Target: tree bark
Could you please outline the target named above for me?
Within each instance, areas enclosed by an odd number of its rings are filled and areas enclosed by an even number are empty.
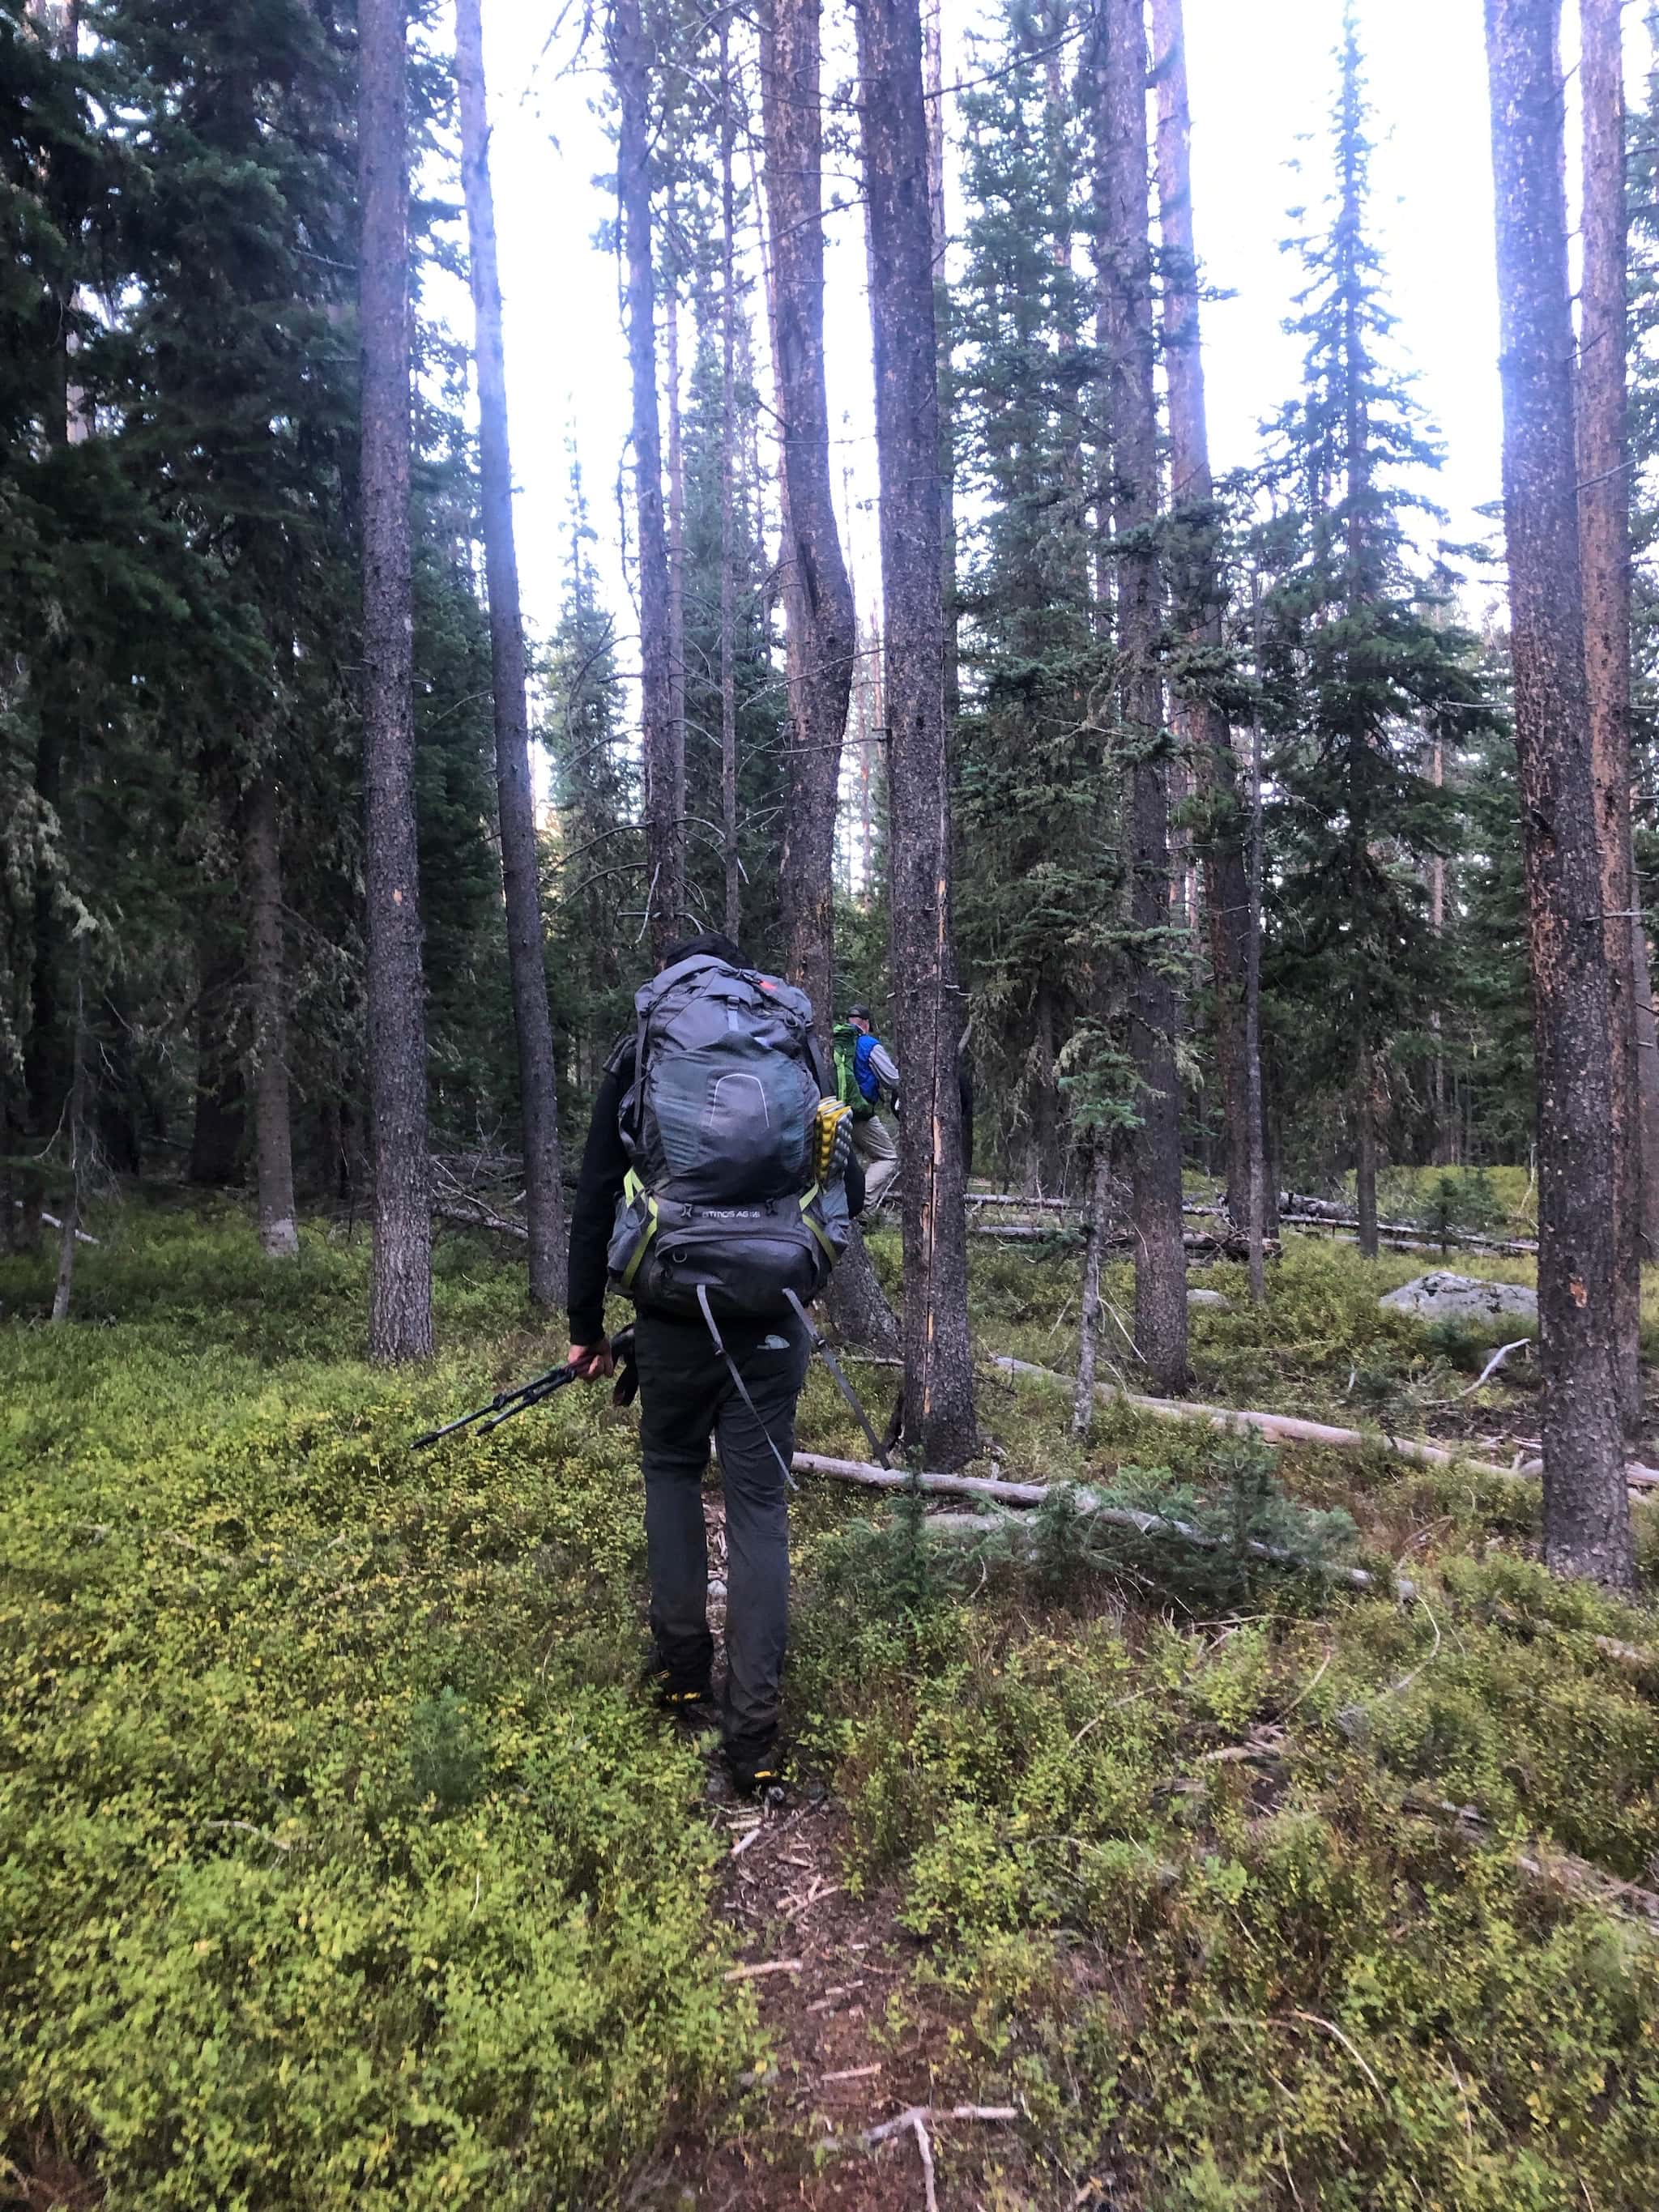
[[[838,533],[833,497],[824,359],[819,0],[775,0],[763,50],[766,198],[771,232],[776,402],[781,420],[786,541],[788,693],[791,708],[789,795],[780,863],[786,975],[808,993],[824,1039],[833,1019],[834,841],[841,761],[857,645],[852,590]]]
[[[1577,441],[1588,684],[1609,993],[1614,1156],[1615,1293],[1621,1415],[1627,1435],[1640,1430],[1642,1402],[1638,1348],[1644,1191],[1635,1015],[1637,986],[1632,921],[1636,901],[1631,815],[1631,611],[1628,449],[1626,386],[1627,332],[1625,113],[1620,0],[1581,0],[1581,106],[1583,119],[1583,250]]]
[[[664,513],[655,349],[655,300],[650,193],[650,53],[637,0],[614,0],[610,25],[610,65],[619,101],[617,191],[625,254],[638,556],[648,938],[654,957],[660,959],[680,933],[684,908],[684,735],[675,727],[672,674],[669,573]]]
[[[1485,0],[1496,199],[1504,413],[1504,487],[1510,578],[1515,706],[1538,1075],[1539,1285],[1543,1371],[1544,1554],[1552,1569],[1619,1588],[1633,1588],[1636,1574],[1620,1429],[1613,1206],[1614,1171],[1609,998],[1587,682],[1574,442],[1572,350],[1564,185],[1562,80],[1557,43],[1560,0]]]
[[[1152,0],[1154,74],[1158,94],[1157,173],[1161,240],[1164,356],[1168,393],[1170,478],[1176,623],[1191,654],[1215,668],[1223,656],[1224,592],[1217,552],[1217,522],[1209,451],[1190,170],[1190,123],[1182,0]],[[1202,690],[1200,678],[1176,709],[1206,815],[1200,855],[1214,1000],[1217,1053],[1226,1133],[1226,1172],[1230,1211],[1241,1224],[1247,1206],[1251,1139],[1243,1030],[1248,894],[1241,810],[1231,732],[1226,714]]]
[[[84,981],[85,951],[79,952],[72,1047],[73,1071],[67,1110],[70,1177],[60,1224],[58,1266],[50,1322],[58,1326],[68,1320],[77,1255],[79,1230],[88,1172],[89,1058],[85,1007]]]
[[[1110,1198],[1111,1166],[1109,1146],[1103,1137],[1096,1138],[1089,1183],[1089,1220],[1086,1236],[1077,1376],[1074,1388],[1072,1429],[1074,1437],[1085,1442],[1091,1432],[1096,1400],[1096,1379],[1100,1324],[1103,1309],[1101,1285],[1102,1262],[1106,1244]]]
[[[1375,1104],[1375,1063],[1368,1044],[1362,1042],[1356,1068],[1352,1094],[1356,1145],[1356,1211],[1359,1252],[1363,1258],[1374,1261],[1378,1255],[1376,1182],[1378,1153]]]
[[[563,1302],[566,1238],[553,1036],[549,1008],[526,697],[526,675],[515,537],[502,323],[481,21],[481,0],[456,0],[457,70],[471,288],[475,313],[483,521],[490,630],[496,778],[509,969],[517,1046],[529,1243],[529,1291],[533,1304],[552,1310]]]
[[[424,1010],[413,769],[411,556],[410,503],[411,427],[410,257],[408,225],[406,0],[362,0],[360,118],[362,441],[368,1054],[374,1185],[370,1357],[386,1364],[428,1358],[433,1350]]]
[[[246,1084],[244,1070],[234,1044],[235,1000],[243,971],[239,949],[229,936],[215,898],[210,896],[200,904],[197,933],[197,991],[193,1024],[196,1063],[194,1105],[187,1176],[191,1183],[220,1189],[234,1183],[240,1174],[246,1122]]]
[[[945,614],[944,699],[948,746],[960,712],[957,528],[954,494],[954,442],[949,402],[950,349],[945,161],[945,146],[942,24],[944,0],[927,0],[922,25],[928,207],[937,340],[939,350],[940,513],[942,592]]]
[[[890,866],[896,1042],[905,1090],[902,1126],[906,1437],[911,1447],[945,1468],[960,1467],[975,1449],[957,1050],[962,1026],[951,942],[950,808],[945,724],[939,385],[918,0],[860,0],[858,33],[865,167],[868,198],[889,740]]]
[[[677,287],[671,285],[664,321],[667,404],[667,495],[666,527],[669,690],[672,731],[672,811],[679,830],[681,870],[688,869],[690,842],[687,799],[686,763],[689,726],[685,633],[684,465],[682,416],[682,386],[679,357],[679,299]]]
[[[1103,0],[1103,35],[1097,44],[1102,199],[1097,246],[1110,389],[1114,525],[1118,544],[1118,638],[1121,714],[1127,748],[1133,757],[1130,1027],[1140,1121],[1132,1144],[1136,1231],[1136,1340],[1140,1357],[1162,1389],[1178,1394],[1189,1383],[1184,1248],[1182,1240],[1180,1094],[1175,1049],[1176,1002],[1170,975],[1168,767],[1158,659],[1160,567],[1152,539],[1158,508],[1143,0]]]
[[[1261,725],[1258,713],[1252,724],[1249,776],[1250,831],[1244,986],[1243,1047],[1249,1138],[1247,1201],[1248,1267],[1251,1303],[1259,1309],[1266,1304],[1265,1250],[1268,1202],[1261,1029],[1261,959],[1264,861]]]
[[[721,713],[721,773],[725,933],[735,942],[739,937],[741,921],[741,878],[738,846],[735,645],[734,442],[734,349],[735,309],[733,149],[735,113],[730,67],[730,16],[722,15],[720,31],[721,217],[722,221],[720,665]]]
[[[261,1247],[269,1258],[295,1258],[299,1249],[294,1185],[287,1039],[281,865],[276,785],[269,774],[258,775],[248,795],[243,842],[248,902],[254,1067],[253,1088],[257,1206]]]

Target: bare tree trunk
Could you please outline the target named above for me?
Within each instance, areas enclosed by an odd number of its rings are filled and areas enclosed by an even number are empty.
[[[554,1047],[548,999],[526,688],[526,678],[514,513],[502,323],[479,0],[457,0],[457,61],[480,412],[480,471],[491,641],[497,785],[509,967],[517,1045],[526,1188],[530,1296],[534,1305],[550,1310],[562,1304],[566,1240]]]
[[[1641,913],[1636,912],[1631,921],[1635,990],[1634,1024],[1639,1107],[1638,1124],[1641,1156],[1641,1258],[1650,1263],[1659,1261],[1659,1019],[1656,1013],[1647,925]]]
[[[734,258],[733,141],[735,116],[730,68],[730,16],[722,15],[720,30],[721,203],[722,218],[722,383],[721,386],[720,678],[721,705],[721,769],[725,932],[735,941],[740,932],[741,901],[738,811],[738,754],[735,662],[735,570],[733,493],[735,276]]]
[[[782,436],[791,720],[788,806],[780,866],[786,972],[811,998],[824,1037],[833,1017],[833,849],[840,767],[857,645],[851,586],[836,524],[824,363],[819,0],[775,0],[763,53],[766,195],[772,238],[777,401]]]
[[[1215,665],[1222,653],[1224,593],[1217,553],[1217,521],[1209,452],[1190,171],[1190,124],[1182,0],[1152,0],[1154,74],[1158,94],[1157,172],[1161,241],[1164,356],[1168,392],[1170,468],[1176,618],[1190,651]],[[1251,1145],[1243,1030],[1247,895],[1242,814],[1231,730],[1226,714],[1203,690],[1201,678],[1176,710],[1206,811],[1200,854],[1214,996],[1217,1059],[1223,1094],[1229,1210],[1237,1222],[1245,1212]]]
[[[950,807],[945,726],[939,386],[918,0],[864,0],[857,15],[860,88],[869,217],[889,742],[890,864],[896,1040],[906,1099],[902,1126],[906,1439],[929,1462],[960,1468],[975,1449],[957,1065],[961,1020],[951,939]]]
[[[217,897],[211,891],[201,901],[197,922],[197,990],[193,1023],[196,1064],[194,1106],[187,1174],[190,1182],[221,1189],[237,1181],[241,1167],[246,1116],[245,1072],[234,1044],[235,1003],[243,974],[240,950],[228,933]]]
[[[286,994],[280,848],[275,781],[268,773],[258,775],[248,795],[243,842],[250,925],[250,962],[254,1063],[254,1119],[257,1207],[262,1249],[270,1258],[293,1258],[299,1253],[294,1185],[289,1076],[287,1066]]]
[[[368,1059],[374,1182],[370,1357],[386,1364],[428,1358],[433,1350],[425,1032],[413,764],[410,489],[411,402],[406,114],[406,0],[361,0],[360,166],[364,710]]]
[[[1362,1258],[1375,1260],[1379,1255],[1376,1197],[1377,1146],[1375,1102],[1375,1062],[1368,1045],[1362,1043],[1358,1055],[1352,1091],[1356,1147],[1356,1208],[1358,1248]]]
[[[1613,1206],[1614,1171],[1610,1024],[1577,515],[1558,0],[1485,0],[1496,198],[1504,432],[1504,466],[1518,759],[1538,1073],[1539,1283],[1543,1368],[1544,1552],[1551,1568],[1618,1588],[1633,1588],[1636,1576],[1620,1428]]]
[[[936,338],[939,348],[940,513],[943,603],[945,612],[945,714],[948,743],[960,712],[958,620],[953,435],[949,404],[949,295],[946,267],[947,233],[945,185],[945,125],[942,19],[944,0],[926,0],[922,24],[929,223],[935,303]]]
[[[1268,1203],[1261,1036],[1261,963],[1263,884],[1263,819],[1261,773],[1261,732],[1259,714],[1252,724],[1250,765],[1250,833],[1248,890],[1249,910],[1245,943],[1244,1059],[1249,1134],[1247,1224],[1249,1289],[1252,1304],[1259,1308],[1266,1304],[1265,1249]]]
[[[61,1324],[68,1319],[72,1295],[85,1186],[88,1170],[87,1150],[89,1139],[88,1100],[89,1060],[85,1009],[84,953],[81,954],[77,978],[73,1048],[73,1072],[68,1108],[70,1180],[64,1206],[59,1237],[58,1261],[50,1318],[52,1324]]]
[[[1109,1148],[1104,1137],[1097,1135],[1091,1165],[1084,1277],[1079,1334],[1079,1364],[1073,1397],[1072,1429],[1074,1437],[1085,1442],[1091,1431],[1095,1406],[1099,1330],[1103,1311],[1101,1271],[1107,1240],[1112,1176]]]
[[[1435,1164],[1447,1168],[1454,1164],[1456,1152],[1455,1125],[1448,1114],[1442,1015],[1438,1007],[1431,1015],[1431,1030],[1434,1042],[1431,1079]],[[1430,862],[1430,927],[1437,939],[1444,934],[1446,899],[1446,862],[1443,854],[1435,854]],[[1437,791],[1444,787],[1444,744],[1437,734],[1431,745],[1431,781]]]
[[[635,454],[641,631],[641,698],[649,939],[653,956],[660,959],[679,934],[684,909],[684,730],[674,720],[668,559],[664,518],[661,453],[656,371],[650,171],[650,51],[642,26],[639,0],[613,0],[610,28],[611,69],[619,102],[617,191],[626,261],[629,353],[633,397],[632,441]]]
[[[670,289],[665,318],[667,404],[667,501],[668,660],[672,735],[672,783],[673,815],[679,826],[683,868],[689,867],[690,836],[687,800],[687,748],[689,728],[685,627],[684,473],[679,338],[679,299],[677,287]]]
[[[1620,0],[1581,0],[1581,104],[1583,118],[1583,247],[1577,444],[1588,684],[1609,989],[1614,1165],[1615,1291],[1621,1416],[1628,1436],[1641,1428],[1642,1398],[1638,1351],[1643,1206],[1641,1130],[1635,1019],[1636,981],[1632,921],[1636,903],[1631,815],[1631,603],[1626,373],[1627,337],[1625,112]]]
[[[1132,547],[1118,558],[1120,708],[1127,747],[1132,750],[1131,1040],[1141,1119],[1132,1146],[1136,1248],[1136,1340],[1140,1356],[1163,1392],[1178,1395],[1188,1386],[1188,1315],[1182,1222],[1180,1092],[1175,1049],[1176,1007],[1168,938],[1170,864],[1167,756],[1158,741],[1164,723],[1158,657],[1160,620],[1159,562],[1151,538],[1158,513],[1152,255],[1149,227],[1145,27],[1142,0],[1103,0],[1103,36],[1098,41],[1102,202],[1097,249],[1106,327],[1114,465],[1113,500],[1115,532]]]

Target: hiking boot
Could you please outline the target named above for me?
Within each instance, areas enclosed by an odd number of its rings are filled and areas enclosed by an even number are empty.
[[[689,1726],[699,1727],[715,1724],[720,1716],[710,1681],[690,1680],[676,1676],[672,1669],[647,1663],[643,1678],[659,1710]]]
[[[759,1800],[770,1806],[781,1806],[788,1801],[788,1781],[775,1746],[760,1751],[725,1749],[725,1762],[733,1789],[740,1797]]]

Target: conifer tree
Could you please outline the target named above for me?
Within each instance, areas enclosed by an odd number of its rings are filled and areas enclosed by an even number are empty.
[[[1112,459],[1112,515],[1117,573],[1118,709],[1123,750],[1130,763],[1127,812],[1131,872],[1128,974],[1131,1051],[1136,1081],[1133,1147],[1137,1350],[1160,1389],[1178,1394],[1190,1382],[1182,1215],[1181,1100],[1176,1053],[1176,1006],[1170,938],[1168,748],[1159,661],[1159,566],[1154,533],[1158,517],[1144,0],[1104,0],[1093,57],[1098,179],[1095,245],[1102,301]]]
[[[933,1467],[960,1467],[975,1449],[957,1050],[961,1033],[951,928],[949,792],[944,724],[944,649],[937,351],[920,25],[916,0],[865,0],[857,16],[865,173],[868,200],[889,743],[892,961],[898,1055],[904,1085],[903,1158],[905,1434]]]
[[[361,255],[364,708],[368,1056],[374,1171],[374,1257],[370,1324],[371,1356],[392,1363],[428,1357],[432,1349],[430,1226],[426,1104],[426,1048],[413,774],[411,658],[410,252],[407,167],[406,0],[362,0],[360,23],[362,80],[359,137],[362,226]]]
[[[1510,576],[1516,714],[1539,1084],[1540,1304],[1544,1370],[1544,1548],[1551,1567],[1620,1589],[1633,1588],[1636,1572],[1620,1422],[1613,1227],[1613,1167],[1609,1006],[1585,658],[1575,453],[1558,0],[1486,0],[1503,357],[1504,505]]]
[[[1285,504],[1274,532],[1277,579],[1267,605],[1286,729],[1273,757],[1280,940],[1269,988],[1334,1011],[1331,1024],[1297,1024],[1304,1078],[1346,1098],[1353,1137],[1361,1252],[1376,1256],[1377,1150],[1388,1045],[1443,994],[1441,947],[1429,925],[1425,864],[1452,836],[1449,810],[1426,773],[1429,725],[1452,710],[1478,705],[1469,640],[1443,618],[1447,582],[1414,572],[1407,518],[1436,514],[1414,484],[1439,459],[1405,380],[1392,366],[1382,264],[1369,228],[1369,119],[1355,18],[1348,9],[1340,53],[1328,228],[1297,241],[1307,278],[1291,330],[1305,342],[1303,393],[1280,416],[1266,480]]]
[[[526,677],[514,518],[501,318],[479,0],[457,0],[457,65],[471,285],[475,307],[483,518],[489,609],[499,818],[526,1174],[530,1297],[544,1309],[558,1305],[563,1294],[565,1235],[554,1059],[548,1005],[526,694]]]

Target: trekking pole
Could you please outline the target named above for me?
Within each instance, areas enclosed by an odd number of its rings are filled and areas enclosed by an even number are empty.
[[[483,1424],[481,1434],[550,1395],[575,1379],[576,1370],[567,1363],[514,1389],[499,1392],[487,1404],[445,1425],[415,1438],[410,1448],[418,1451],[477,1424]]]

